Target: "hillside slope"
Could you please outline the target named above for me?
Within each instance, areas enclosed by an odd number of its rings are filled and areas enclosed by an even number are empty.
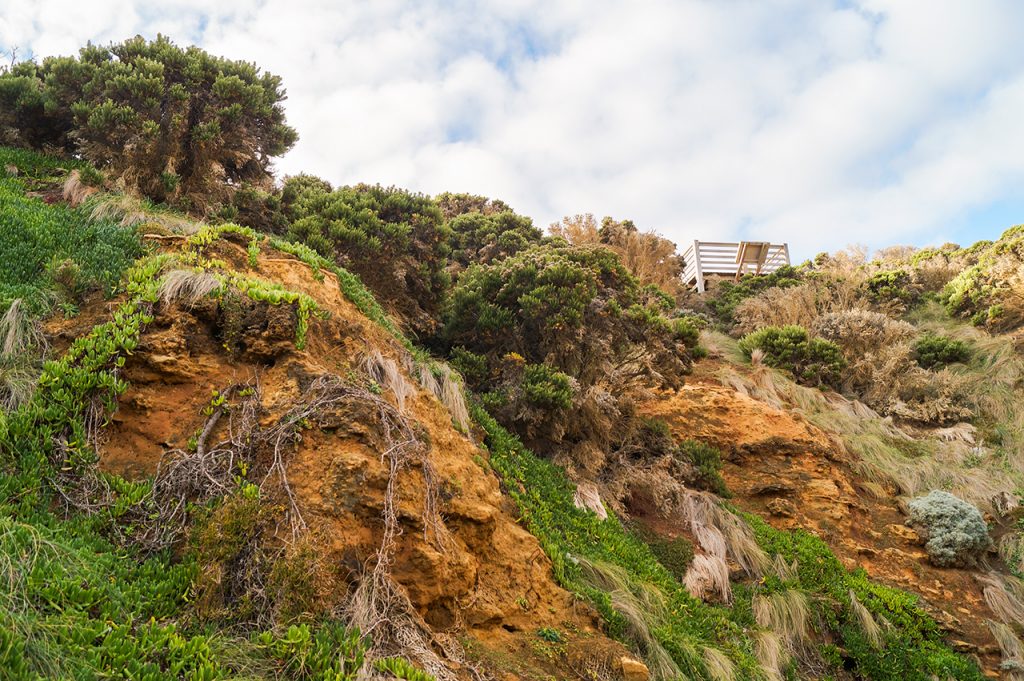
[[[915,597],[873,582],[861,571],[932,598],[934,593],[854,558],[866,554],[832,535],[859,532],[836,508],[853,508],[860,493],[833,437],[804,423],[796,404],[766,406],[711,381],[721,361],[703,359],[691,384],[641,406],[648,442],[606,460],[603,477],[589,479],[564,456],[538,457],[499,424],[450,367],[412,344],[357,277],[307,247],[228,223],[211,227],[116,194],[94,193],[84,207],[67,205],[81,187],[55,188],[68,167],[44,157],[4,151],[17,173],[4,179],[7,245],[35,239],[32,249],[12,254],[36,265],[4,273],[10,303],[4,319],[6,405],[2,422],[4,555],[32,556],[26,563],[7,561],[0,657],[15,678],[132,676],[142,678],[353,678],[358,673],[416,679],[529,679],[982,678],[973,656],[992,674],[1000,662],[973,617],[963,619],[961,654]],[[757,501],[766,489],[785,502],[793,467],[741,465],[770,453],[825,458],[794,475],[808,491],[793,522]],[[724,481],[735,492],[734,507],[692,482],[717,489],[718,454],[691,441],[702,440],[725,452]],[[74,228],[87,245],[70,249],[60,235]]]

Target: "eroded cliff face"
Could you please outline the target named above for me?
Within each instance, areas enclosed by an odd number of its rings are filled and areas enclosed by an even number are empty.
[[[781,409],[747,395],[721,379],[725,363],[708,359],[698,365],[695,374],[681,391],[658,395],[641,407],[644,414],[664,419],[677,437],[697,439],[718,447],[724,455],[722,474],[733,497],[730,501],[744,511],[756,513],[780,529],[803,528],[823,538],[848,568],[863,568],[871,578],[919,595],[923,604],[945,630],[952,645],[962,652],[976,656],[987,674],[999,678],[1000,650],[985,621],[998,619],[984,600],[986,569],[938,568],[929,563],[922,542],[915,531],[905,524],[906,514],[896,490],[867,482],[857,471],[856,460],[835,433],[828,433],[806,421],[796,409]],[[1004,570],[994,553],[990,558],[991,569]]]
[[[472,678],[475,670],[523,678],[574,677],[596,669],[621,670],[626,649],[602,635],[596,613],[554,582],[550,562],[535,538],[518,524],[513,504],[503,495],[476,437],[455,424],[451,412],[418,380],[407,352],[393,337],[358,311],[344,296],[329,272],[320,280],[308,266],[292,258],[262,254],[252,267],[242,246],[224,241],[213,244],[211,254],[237,270],[310,295],[329,316],[312,320],[305,349],[296,349],[296,315],[292,307],[260,305],[241,299],[234,309],[212,300],[156,304],[155,317],[122,372],[129,385],[102,436],[100,467],[133,479],[155,474],[177,452],[236,441],[273,428],[327,376],[341,385],[365,375],[366,361],[387,365],[391,385],[370,384],[383,403],[340,399],[305,418],[277,452],[256,451],[254,457],[279,457],[279,468],[271,460],[255,465],[267,478],[251,481],[263,487],[263,503],[282,512],[264,529],[261,541],[284,552],[311,555],[300,578],[323,613],[349,610],[359,586],[382,559],[387,561],[387,578],[396,588],[397,614],[419,633],[420,641],[444,668],[439,677]],[[46,330],[58,350],[108,314],[107,302],[95,301],[72,320],[50,320]],[[381,419],[396,421],[413,443],[398,462],[393,454],[397,438],[382,430]],[[564,632],[564,640],[552,646],[536,635],[545,626]],[[223,565],[207,575],[217,585],[233,577]],[[160,247],[173,253],[181,241],[164,237]],[[210,407],[217,394],[226,397],[223,406]],[[243,411],[257,421],[243,425]]]

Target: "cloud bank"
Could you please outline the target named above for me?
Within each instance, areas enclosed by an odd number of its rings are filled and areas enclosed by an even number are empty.
[[[1024,204],[1024,133],[1018,121],[1024,106],[1024,46],[1015,33],[1024,23],[1024,3],[1008,0],[856,0],[828,3],[815,0],[702,0],[441,2],[278,0],[254,2],[167,0],[159,5],[129,0],[5,0],[0,17],[0,48],[36,58],[75,52],[83,44],[159,33],[231,58],[247,59],[285,78],[289,122],[299,130],[300,142],[277,166],[280,173],[313,172],[336,183],[381,182],[426,192],[467,191],[501,198],[544,226],[564,215],[585,212],[631,219],[676,240],[747,238],[789,242],[797,258],[856,242],[876,246],[994,236]]]

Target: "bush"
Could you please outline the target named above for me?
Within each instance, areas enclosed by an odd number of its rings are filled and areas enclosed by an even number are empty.
[[[458,215],[450,220],[452,260],[463,267],[476,263],[486,263],[505,258],[540,242],[542,235],[541,230],[533,226],[532,219],[514,214],[510,211],[493,213],[471,212]]]
[[[472,369],[471,385],[492,396],[487,400],[501,420],[542,449],[561,443],[594,442],[606,452],[611,440],[626,430],[621,419],[632,410],[626,406],[634,391],[654,383],[677,387],[690,364],[689,351],[696,343],[697,333],[690,319],[669,320],[664,314],[672,306],[659,291],[643,288],[611,251],[601,248],[576,248],[551,244],[532,248],[488,265],[473,265],[458,278],[445,309],[443,337],[455,361]],[[570,414],[565,411],[575,398],[581,401]]]
[[[522,388],[526,403],[536,407],[546,409],[566,409],[571,406],[573,397],[572,379],[567,375],[556,370],[545,364],[533,364],[525,368]]]
[[[631,220],[616,221],[609,217],[603,218],[599,227],[592,214],[585,214],[565,218],[551,227],[552,234],[576,246],[602,246],[611,250],[618,255],[629,272],[645,285],[652,285],[668,293],[674,300],[683,294],[686,289],[682,282],[682,274],[685,267],[684,259],[676,251],[676,244],[652,231],[641,232]]]
[[[875,303],[881,305],[894,304],[900,308],[904,308],[916,302],[920,296],[920,292],[914,284],[912,275],[909,271],[901,269],[881,271],[872,275],[864,284],[865,288],[870,299]]]
[[[285,97],[280,78],[263,72],[251,63],[214,57],[197,47],[179,48],[162,35],[150,42],[140,36],[108,47],[90,45],[81,49],[78,57],[47,58],[40,66],[26,61],[0,76],[0,100],[6,113],[0,121],[6,140],[39,148],[54,147],[78,154],[124,184],[157,201],[173,201],[186,208],[203,209],[212,201],[231,194],[234,186],[243,182],[267,182],[271,158],[285,153],[298,138],[294,130],[285,124],[283,101]]]
[[[298,176],[287,180],[282,192],[283,211],[291,220],[288,237],[309,246],[328,259],[333,259],[359,276],[379,299],[399,313],[413,331],[428,334],[434,331],[435,319],[449,282],[446,270],[450,231],[445,225],[440,211],[429,197],[392,187],[361,185],[332,190],[328,183],[309,176]]]
[[[795,267],[786,265],[770,274],[764,275],[748,275],[741,278],[739,282],[722,281],[715,287],[708,300],[708,304],[724,325],[731,326],[734,322],[734,314],[738,305],[745,300],[754,296],[760,292],[772,288],[779,288],[784,289],[799,285],[803,280],[804,276],[802,271]]]
[[[906,342],[916,334],[915,328],[907,322],[896,320],[884,314],[861,309],[854,309],[849,311],[829,313],[821,316],[814,323],[813,332],[824,339],[834,342],[841,348],[847,360],[852,364],[868,353],[875,352],[883,348]]]
[[[988,528],[980,511],[971,504],[943,491],[936,490],[927,495],[913,499],[910,503],[910,523],[915,526],[926,541],[925,547],[932,563],[941,567],[961,567],[975,565],[980,557],[991,545]]]
[[[764,355],[764,361],[770,366],[785,369],[793,373],[797,380],[805,385],[838,387],[841,373],[846,364],[840,349],[835,343],[819,338],[811,338],[803,327],[792,325],[782,327],[768,327],[744,336],[739,343],[739,347],[749,359],[754,350],[760,350]]]
[[[967,362],[971,355],[970,347],[965,342],[947,337],[930,334],[926,334],[913,344],[913,350],[914,358],[919,365],[926,369],[934,369],[941,368],[950,364]]]
[[[724,497],[731,496],[721,475],[721,452],[716,448],[695,440],[683,440],[679,444],[676,456],[693,465],[697,474],[694,484],[699,488],[707,490]]]

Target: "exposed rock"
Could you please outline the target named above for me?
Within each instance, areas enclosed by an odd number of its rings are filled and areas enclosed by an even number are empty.
[[[767,508],[773,515],[781,517],[794,517],[796,514],[796,510],[795,506],[790,500],[777,497],[770,500],[767,504]]]
[[[621,670],[624,681],[648,681],[650,674],[648,667],[644,663],[632,658],[624,656],[620,658],[618,666]]]
[[[890,534],[901,539],[906,543],[912,545],[918,545],[922,543],[922,539],[918,532],[914,529],[905,525],[897,524],[890,524],[885,528]]]
[[[761,484],[754,485],[750,490],[751,494],[757,496],[782,496],[791,494],[795,491],[795,487],[791,484],[780,481],[772,481]]]

